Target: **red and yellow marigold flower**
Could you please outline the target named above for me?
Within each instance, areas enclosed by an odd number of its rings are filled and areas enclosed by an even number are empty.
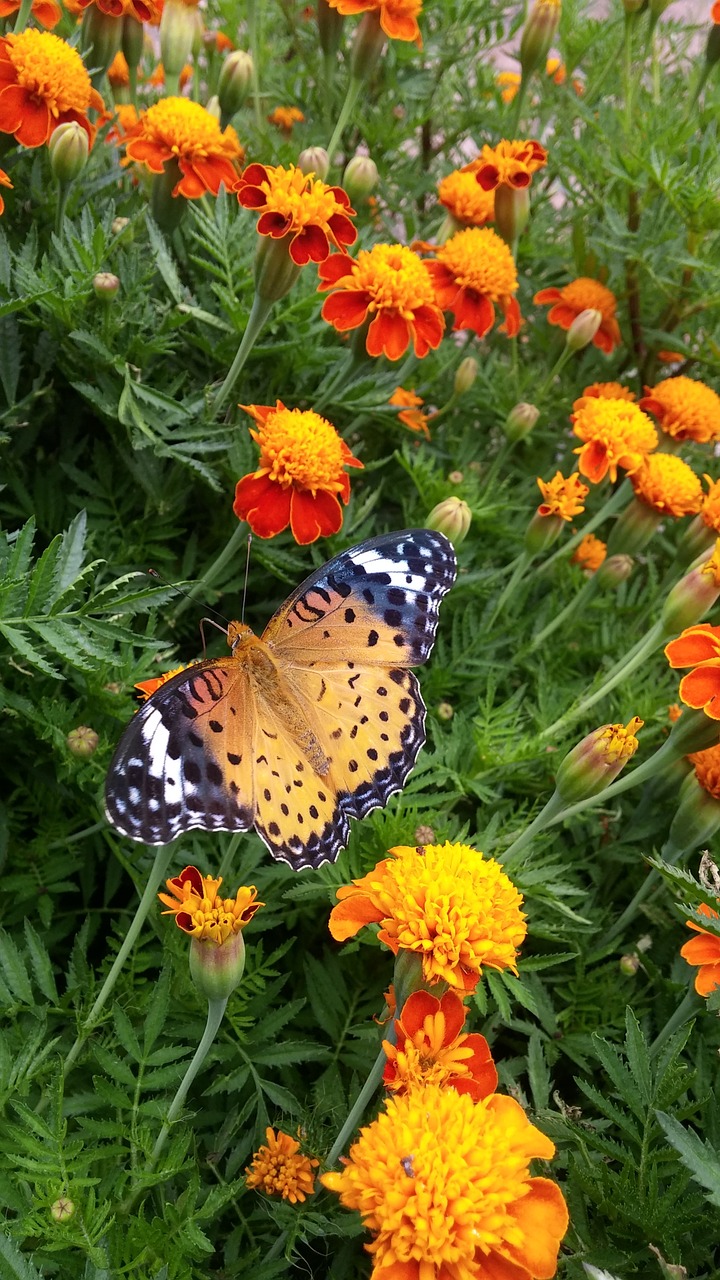
[[[712,22],[715,24],[720,24],[720,0],[715,0],[712,6],[710,14]]]
[[[28,148],[43,146],[61,123],[76,121],[86,130],[91,144],[95,133],[87,114],[90,109],[102,111],[104,105],[101,97],[92,87],[89,75],[77,50],[52,33],[29,28],[18,34],[9,34],[0,40],[0,132],[12,134],[19,143]]]
[[[138,21],[150,25],[158,25],[162,14],[163,0],[72,0],[72,4],[78,4],[80,12],[94,2],[98,9],[109,16],[119,18],[127,16],[134,18]]]
[[[584,500],[589,492],[589,487],[580,480],[580,475],[576,472],[566,479],[558,469],[552,480],[545,482],[539,476],[537,480],[543,499],[537,510],[541,517],[558,517],[565,521],[569,521],[584,511]]]
[[[615,316],[617,303],[613,292],[598,281],[587,277],[580,277],[561,288],[546,288],[536,293],[533,300],[538,304],[552,304],[547,318],[550,323],[567,330],[580,313],[588,309],[599,310],[602,320],[592,344],[609,355],[621,341],[621,333]]]
[[[355,242],[358,233],[350,220],[356,213],[342,188],[328,186],[312,174],[304,174],[299,168],[251,164],[244,172],[235,189],[241,205],[260,213],[257,225],[258,234],[276,239],[289,238],[289,252],[293,262],[300,267],[310,261],[321,263],[328,259],[333,244],[345,257],[345,248]]]
[[[150,678],[146,680],[134,683],[134,688],[138,690],[140,702],[145,702],[151,696],[163,685],[182,671],[186,669],[189,664],[182,664],[156,677]]]
[[[382,29],[388,37],[409,42],[414,41],[420,48],[422,43],[420,30],[417,19],[422,9],[422,0],[328,0],[329,5],[344,16],[352,16],[371,11],[377,14]]]
[[[582,402],[585,397],[600,399],[615,399],[635,402],[637,398],[632,390],[615,381],[607,381],[590,384],[584,388],[581,396],[573,404],[574,411],[583,406]]]
[[[246,1184],[249,1188],[261,1190],[266,1195],[287,1200],[292,1204],[301,1203],[314,1192],[315,1175],[313,1171],[320,1162],[301,1153],[299,1141],[278,1129],[277,1133],[269,1126],[266,1131],[266,1141],[253,1156],[252,1163],[246,1170]]]
[[[58,24],[62,16],[62,10],[56,0],[33,0],[31,11],[32,15],[43,28],[51,30]],[[20,11],[21,0],[0,0],[0,20]]]
[[[291,134],[295,124],[304,122],[305,118],[303,112],[298,108],[294,106],[288,107],[278,106],[269,114],[268,118],[269,122],[278,128],[287,136]]]
[[[167,161],[176,161],[181,176],[171,194],[189,199],[200,198],[208,192],[216,196],[222,183],[228,191],[235,187],[243,154],[236,132],[229,126],[223,132],[216,118],[201,105],[186,98],[170,97],[159,101],[142,113],[133,131],[127,135],[126,158],[142,164],[153,173],[162,174]]]
[[[720,440],[720,396],[704,383],[681,375],[666,379],[652,388],[646,386],[645,394],[639,403],[641,408],[653,414],[665,433],[678,440],[692,440],[699,443],[713,443]]]
[[[367,875],[337,890],[338,903],[330,913],[329,928],[335,941],[345,941],[366,924],[380,923],[379,939],[397,955],[399,951],[413,952],[421,958],[424,981],[431,985],[441,981],[460,991],[474,991],[484,967],[516,970],[517,951],[526,934],[525,918],[521,910],[522,898],[498,863],[466,845],[448,843],[421,847],[398,846]]]
[[[5,171],[0,168],[0,186],[5,188],[12,189],[13,185]],[[5,206],[4,200],[0,192],[0,217],[3,214]]]
[[[607,549],[606,544],[592,533],[584,535],[571,557],[571,563],[577,564],[588,576],[594,574],[607,557]]]
[[[444,317],[437,303],[432,279],[425,263],[409,248],[399,245],[376,244],[369,250],[361,250],[355,261],[344,255],[334,255],[321,264],[319,271],[321,282],[319,290],[334,290],[323,304],[321,316],[341,332],[358,328],[370,320],[366,341],[367,353],[372,356],[386,355],[391,361],[401,358],[411,341],[416,357],[422,358],[439,345],[444,331]]]
[[[487,1041],[480,1034],[462,1034],[467,1011],[460,996],[449,989],[440,999],[424,990],[417,990],[406,999],[400,1018],[395,1020],[396,1042],[382,1041],[387,1060],[383,1076],[386,1088],[395,1094],[404,1093],[414,1086],[433,1084],[454,1088],[459,1092],[468,1094],[476,1101],[493,1093],[497,1086],[498,1077]]]
[[[394,406],[402,406],[402,410],[397,416],[397,420],[413,431],[424,434],[428,439],[430,435],[428,424],[428,415],[422,412],[421,407],[424,403],[423,398],[416,395],[413,391],[398,387],[391,396],[388,403]]]
[[[664,651],[672,668],[694,668],[680,680],[679,697],[684,704],[695,709],[703,709],[706,715],[713,720],[720,720],[720,628],[704,622],[685,629],[680,636],[669,642]]]
[[[162,914],[173,914],[179,928],[194,939],[223,945],[234,935],[240,933],[263,904],[257,900],[255,886],[242,886],[234,898],[220,898],[218,891],[222,883],[222,876],[216,879],[202,875],[194,866],[188,866],[177,876],[166,881],[168,892],[157,895],[168,910]]]
[[[366,1247],[373,1260],[373,1280],[542,1280],[555,1275],[559,1247],[568,1225],[567,1208],[558,1186],[549,1179],[530,1177],[530,1160],[552,1158],[554,1144],[531,1123],[515,1099],[497,1094],[478,1100],[431,1083],[387,1100],[381,1114],[360,1132],[342,1171],[325,1173],[320,1180],[326,1188],[338,1194],[344,1207],[358,1210],[373,1239]]]
[[[599,483],[608,473],[612,482],[616,481],[618,466],[631,474],[639,468],[648,454],[658,446],[658,436],[650,418],[636,405],[627,400],[583,397],[581,406],[571,416],[574,434],[584,443],[576,452],[579,456],[578,470],[593,483]]]
[[[435,259],[425,264],[433,282],[436,302],[443,311],[451,311],[455,318],[453,330],[470,329],[479,337],[484,337],[494,325],[496,303],[505,317],[501,329],[511,337],[518,333],[521,322],[520,310],[514,295],[519,287],[514,259],[509,247],[492,228],[471,227],[457,232],[435,251]]]
[[[473,174],[460,170],[455,170],[441,180],[438,187],[438,200],[457,223],[468,226],[481,226],[493,220],[495,199],[494,191],[484,191],[477,182]]]
[[[636,497],[647,506],[658,512],[678,517],[696,513],[700,510],[703,498],[701,482],[690,466],[676,455],[665,453],[652,453],[630,477]]]
[[[699,935],[688,942],[681,948],[680,954],[690,965],[699,966],[694,984],[696,992],[703,997],[709,996],[716,988],[720,987],[720,937],[711,933],[692,921],[686,921],[687,926]],[[699,913],[709,918],[718,919],[718,912],[703,902],[697,909]],[[710,749],[716,753],[720,753],[720,747]],[[707,751],[696,755],[709,755]],[[716,760],[715,765],[716,776],[718,767]],[[697,756],[690,758],[696,760]]]
[[[534,140],[502,140],[495,148],[485,144],[479,156],[465,167],[463,171],[473,173],[481,187],[486,191],[495,190],[501,183],[519,190],[530,186],[534,174],[547,163],[547,150]]]
[[[279,399],[275,406],[242,406],[257,423],[257,430],[251,429],[251,435],[260,448],[259,468],[237,482],[233,509],[238,518],[247,521],[254,533],[263,538],[271,538],[289,526],[297,543],[304,545],[338,532],[342,525],[342,503],[347,504],[350,494],[350,480],[344,468],[348,466],[362,467],[331,423],[312,410],[288,409]]]

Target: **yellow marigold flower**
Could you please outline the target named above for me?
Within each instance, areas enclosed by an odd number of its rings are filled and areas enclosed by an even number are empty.
[[[341,14],[347,16],[372,11],[377,13],[381,28],[388,37],[404,41],[414,41],[419,49],[423,45],[417,20],[422,8],[422,0],[328,0],[329,4]]]
[[[573,409],[577,410],[580,406],[584,397],[594,398],[626,400],[634,403],[637,397],[634,392],[620,383],[612,381],[593,383],[584,388],[581,397],[573,403]]]
[[[303,122],[305,119],[303,112],[297,107],[288,107],[278,106],[272,111],[268,117],[269,122],[281,130],[286,136],[290,135],[295,124]]]
[[[404,410],[397,415],[397,419],[413,431],[421,433],[429,439],[428,415],[422,412],[420,408],[424,403],[424,399],[416,395],[413,391],[398,387],[391,396],[388,403],[394,406],[402,406]]]
[[[260,213],[257,228],[260,235],[278,239],[289,237],[289,254],[296,266],[306,265],[310,260],[320,263],[329,257],[332,245],[340,250],[344,260],[346,247],[356,242],[357,233],[349,218],[356,216],[347,194],[339,187],[331,187],[295,166],[287,167],[250,164],[235,188],[240,205]]]
[[[201,105],[185,98],[171,97],[160,100],[142,113],[134,130],[126,136],[126,159],[142,163],[153,173],[162,174],[167,161],[176,160],[181,176],[172,194],[190,199],[203,197],[207,191],[217,196],[221,182],[229,192],[236,184],[243,152],[236,133],[230,125],[222,132],[219,122]]]
[[[658,436],[650,418],[637,406],[625,400],[583,397],[583,404],[571,416],[574,434],[584,443],[576,452],[579,456],[579,471],[593,483],[599,483],[608,473],[612,482],[616,481],[618,466],[631,473],[638,469],[647,455],[658,446]]]
[[[584,536],[571,557],[571,563],[577,563],[586,574],[591,575],[596,572],[607,556],[606,544],[590,532]]]
[[[458,223],[470,226],[481,226],[494,219],[495,191],[484,191],[477,182],[473,174],[460,170],[455,170],[440,181],[438,188],[438,200]]]
[[[252,1189],[257,1188],[272,1197],[279,1197],[293,1204],[301,1203],[314,1192],[314,1168],[318,1167],[319,1160],[300,1154],[300,1142],[280,1130],[276,1133],[269,1126],[266,1131],[267,1142],[254,1154],[251,1166],[246,1169],[246,1185]]]
[[[159,676],[135,683],[134,688],[138,690],[140,695],[140,701],[144,702],[164,684],[192,664],[183,664],[166,672]]]
[[[720,533],[720,480],[715,481],[708,475],[704,475],[704,479],[708,486],[708,493],[704,495],[700,515],[702,522],[708,527],[716,532]]]
[[[506,103],[512,102],[518,93],[522,77],[520,73],[506,70],[498,73],[495,77],[495,81],[497,85],[501,90],[501,98]]]
[[[519,189],[527,188],[531,183],[533,174],[547,163],[547,151],[536,140],[503,140],[494,148],[485,144],[480,155],[464,168],[463,172],[474,173],[477,181],[484,190],[490,191],[503,184]]]
[[[235,899],[219,897],[218,891],[223,879],[202,876],[196,867],[188,866],[177,876],[165,881],[169,892],[158,894],[160,901],[170,909],[161,914],[174,914],[178,927],[197,941],[208,941],[221,945],[234,935],[238,935],[264,903],[257,901],[255,886],[244,886],[238,889]]]
[[[331,912],[328,928],[337,942],[355,935],[364,924],[381,923],[379,939],[397,955],[401,949],[421,955],[424,980],[431,985],[442,980],[458,990],[473,991],[484,967],[516,970],[516,953],[526,934],[525,918],[521,910],[522,898],[498,864],[469,846],[447,843],[441,846],[397,847],[366,876],[337,890],[338,903]]]
[[[319,1179],[328,1190],[338,1193],[345,1208],[358,1210],[375,1239],[366,1248],[372,1256],[375,1280],[478,1280],[483,1277],[529,1280],[554,1276],[560,1243],[568,1227],[568,1213],[560,1189],[548,1179],[530,1177],[529,1162],[536,1158],[549,1159],[554,1153],[553,1143],[532,1125],[516,1100],[495,1093],[476,1102],[466,1094],[431,1083],[387,1100],[384,1111],[361,1131],[342,1172],[328,1172]]]
[[[703,498],[701,482],[688,464],[674,454],[654,453],[647,457],[639,468],[630,477],[637,498],[646,505],[661,513],[678,517],[696,513],[700,510]]]
[[[596,740],[595,746],[601,752],[606,763],[613,765],[619,762],[624,763],[634,755],[638,747],[637,733],[643,726],[644,722],[638,717],[633,717],[627,725],[617,724],[608,725]]]
[[[610,354],[621,341],[621,333],[615,316],[617,301],[613,292],[594,278],[580,277],[561,288],[549,288],[541,290],[534,295],[534,302],[541,304],[552,303],[548,316],[548,322],[567,330],[581,312],[590,309],[600,311],[602,321],[592,341],[595,346],[606,354]]]
[[[501,327],[511,338],[519,332],[521,317],[515,294],[519,284],[511,249],[492,228],[469,227],[457,232],[435,251],[436,260],[425,263],[434,285],[437,305],[444,311],[449,310],[455,317],[453,330],[470,329],[482,338],[491,329],[495,319],[495,304],[499,305],[505,318]]]
[[[720,801],[720,744],[696,753],[690,754],[687,758],[694,766],[696,778],[705,791],[715,799]]]
[[[61,123],[75,121],[84,127],[92,144],[95,131],[88,118],[88,110],[104,110],[102,98],[92,87],[89,75],[77,50],[50,32],[29,28],[18,34],[11,33],[0,40],[0,132],[13,134],[17,142],[28,148],[43,146]]]
[[[552,480],[545,482],[538,476],[537,482],[544,500],[538,508],[538,514],[543,517],[553,516],[568,521],[584,511],[584,500],[589,492],[589,487],[582,482],[577,471],[566,479],[558,469]]]
[[[391,360],[398,360],[412,341],[415,356],[422,358],[439,346],[446,325],[427,265],[407,246],[378,243],[369,250],[360,250],[356,261],[343,254],[334,254],[319,265],[320,290],[334,290],[324,302],[321,313],[323,318],[340,332],[356,329],[369,320],[365,348],[370,356],[384,355]]]
[[[640,407],[652,413],[657,419],[663,431],[677,440],[689,439],[701,443],[720,441],[720,398],[717,393],[703,383],[684,376],[678,376],[663,380],[653,388],[645,387],[645,395],[640,401]]]
[[[127,62],[123,53],[120,49],[116,54],[107,70],[107,78],[112,87],[122,87],[129,86],[129,70]]]

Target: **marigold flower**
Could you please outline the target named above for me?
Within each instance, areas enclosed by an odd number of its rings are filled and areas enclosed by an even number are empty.
[[[594,574],[607,557],[607,548],[605,543],[590,532],[584,536],[571,557],[571,562],[579,565],[588,576]]]
[[[212,46],[218,53],[234,51],[235,47],[233,40],[224,33],[220,31],[206,32],[204,39],[206,46]]]
[[[235,187],[240,205],[260,213],[257,228],[259,234],[277,239],[290,237],[289,252],[294,263],[300,267],[311,261],[321,263],[330,255],[332,243],[344,256],[346,247],[356,242],[357,233],[349,218],[356,215],[345,192],[340,187],[332,187],[295,167],[269,166],[250,164]]]
[[[129,69],[125,56],[120,49],[116,54],[107,70],[106,74],[109,82],[113,88],[129,86]]]
[[[501,328],[511,337],[518,333],[521,322],[519,306],[513,295],[519,287],[514,259],[509,247],[492,228],[471,227],[457,232],[435,251],[436,259],[425,264],[433,282],[437,304],[443,310],[450,310],[456,318],[452,330],[471,329],[481,338],[491,329],[495,319],[495,304],[499,304],[505,318]]]
[[[395,1094],[404,1093],[414,1085],[436,1084],[469,1094],[474,1101],[493,1093],[497,1086],[497,1073],[486,1039],[480,1034],[461,1034],[467,1012],[462,1000],[456,992],[448,990],[440,999],[424,990],[417,990],[406,999],[400,1018],[395,1021],[396,1045],[383,1040],[383,1047],[388,1061],[383,1076],[385,1086]]]
[[[696,778],[705,791],[715,799],[720,801],[720,744],[689,755],[687,759],[693,764]]]
[[[164,88],[166,81],[166,76],[164,64],[161,60],[154,68],[147,80],[148,85],[158,88]],[[181,90],[186,87],[192,79],[194,74],[193,67],[190,63],[186,63],[180,72],[178,79],[178,86]],[[235,174],[235,181],[237,178],[237,174]]]
[[[534,140],[503,140],[493,148],[485,143],[479,156],[468,165],[462,171],[474,173],[477,181],[485,191],[495,190],[502,183],[519,190],[530,186],[533,174],[547,163],[547,150]]]
[[[232,126],[221,131],[218,121],[201,105],[186,98],[170,97],[161,100],[142,112],[133,133],[127,135],[126,158],[143,164],[153,173],[162,175],[166,161],[176,160],[181,176],[171,194],[189,199],[202,197],[207,192],[217,195],[222,182],[228,191],[233,189],[238,177],[238,165],[244,155],[237,136]]]
[[[96,133],[86,114],[90,108],[102,111],[104,106],[102,98],[92,87],[89,75],[77,50],[52,33],[29,28],[18,34],[9,34],[0,40],[0,132],[13,134],[17,142],[29,148],[45,145],[57,125],[74,120],[85,129],[91,143]]]
[[[680,680],[679,695],[682,702],[695,709],[702,709],[708,717],[714,720],[720,720],[720,628],[704,622],[684,629],[681,635],[667,644],[664,651],[672,668],[693,667],[691,671]]]
[[[376,244],[369,250],[361,250],[355,261],[344,255],[333,255],[319,266],[320,290],[334,290],[323,304],[321,316],[340,332],[358,328],[371,317],[366,340],[366,350],[371,357],[385,354],[389,360],[399,360],[412,340],[415,356],[422,358],[439,345],[444,331],[444,318],[436,299],[432,280],[426,264],[409,248],[399,245]]]
[[[583,397],[583,405],[571,415],[574,434],[585,444],[575,451],[579,456],[578,470],[593,483],[599,483],[608,473],[612,482],[616,480],[618,466],[631,473],[639,468],[645,458],[658,445],[658,436],[650,418],[635,405],[625,400]]]
[[[547,317],[549,322],[568,330],[576,317],[584,310],[591,309],[599,311],[603,317],[592,344],[605,353],[610,354],[621,341],[621,334],[615,315],[617,303],[613,292],[598,281],[587,277],[580,277],[561,288],[547,288],[536,293],[533,300],[539,304],[553,303]]]
[[[656,417],[663,431],[675,439],[682,440],[690,439],[699,443],[715,442],[720,440],[720,396],[702,382],[681,375],[663,380],[653,388],[646,387],[644,396],[639,403],[641,408],[650,412]]]
[[[498,863],[466,845],[450,843],[417,847],[396,846],[370,873],[337,891],[338,903],[331,912],[328,929],[337,942],[355,935],[363,925],[375,922],[382,924],[378,936],[396,955],[402,950],[421,955],[424,980],[431,985],[441,980],[462,991],[474,991],[483,967],[516,970],[516,953],[526,934],[525,918],[521,910],[522,898]]]
[[[614,781],[638,748],[637,734],[645,722],[634,716],[625,727],[620,723],[603,725],[587,734],[562,760],[556,773],[556,791],[565,804],[571,804],[600,793]]]
[[[181,930],[197,940],[209,941],[221,945],[244,928],[263,904],[257,900],[255,886],[244,886],[238,889],[235,898],[221,898],[218,893],[223,878],[204,877],[194,866],[188,866],[178,876],[167,880],[166,885],[169,892],[157,894],[160,900],[169,909],[161,914],[174,914],[176,923]]]
[[[73,4],[77,3],[80,11],[86,9],[93,2],[100,11],[112,17],[120,18],[126,16],[134,17],[137,21],[151,25],[157,25],[161,17],[163,5],[163,0],[72,0]],[[65,0],[66,7],[69,7],[67,1]]]
[[[124,145],[126,140],[136,131],[140,117],[136,107],[129,103],[116,103],[112,113],[105,113],[101,120],[102,124],[112,120],[112,124],[105,136],[106,144]]]
[[[144,702],[164,684],[192,664],[182,664],[157,677],[150,678],[146,680],[134,683],[134,687],[139,693],[139,698],[140,702]]]
[[[692,469],[680,458],[675,455],[666,453],[655,453],[648,456],[630,478],[637,498],[655,511],[677,517],[697,513],[701,507],[703,497],[701,481]]]
[[[398,387],[391,396],[388,403],[394,406],[403,406],[403,411],[397,414],[397,420],[413,431],[423,433],[428,439],[430,435],[428,425],[428,415],[422,412],[420,408],[424,403],[423,398],[416,395],[413,391]]]
[[[493,220],[495,198],[494,191],[484,191],[477,182],[473,174],[460,170],[455,170],[443,178],[438,185],[438,199],[457,223],[469,226],[481,226]]]
[[[329,5],[344,16],[351,16],[370,11],[376,12],[382,29],[388,37],[409,42],[415,42],[420,48],[422,43],[420,30],[417,19],[422,9],[422,0],[328,0]]]
[[[506,103],[512,102],[516,96],[519,90],[522,77],[519,72],[505,70],[496,74],[495,79],[496,84],[501,90],[501,98]]]
[[[567,77],[567,72],[564,63],[559,59],[555,57],[547,58],[545,71],[548,77],[553,79],[554,83],[559,86],[564,84]]]
[[[303,112],[298,108],[293,106],[289,107],[278,106],[269,114],[268,119],[270,123],[274,125],[283,132],[286,136],[290,135],[295,124],[304,122],[305,118]]]
[[[45,28],[51,30],[58,24],[62,16],[62,10],[56,0],[33,0],[31,11],[32,16]],[[0,20],[20,10],[21,0],[0,0]]]
[[[589,492],[589,487],[582,482],[577,471],[566,479],[558,469],[552,480],[545,482],[538,476],[537,481],[544,501],[538,507],[538,514],[543,517],[555,516],[567,522],[584,511],[584,500]]]
[[[7,188],[12,189],[13,185],[5,171],[0,168],[0,186]],[[4,200],[0,192],[0,216],[2,216],[5,206]]]
[[[696,992],[703,997],[709,996],[720,984],[720,937],[710,933],[694,922],[686,921],[687,926],[699,934],[699,937],[691,939],[680,949],[680,954],[689,964],[699,966],[694,984]],[[718,913],[707,904],[701,903],[697,909],[699,913],[709,918],[718,918]]]
[[[634,392],[630,389],[617,382],[609,381],[590,384],[583,391],[581,396],[573,404],[574,411],[581,408],[585,397],[597,399],[616,399],[634,402],[637,398]]]
[[[678,703],[668,705],[668,718],[671,723],[675,723],[681,716],[683,714],[682,709]]]
[[[713,23],[720,24],[720,0],[715,0],[711,9],[710,16]]]
[[[278,1129],[277,1136],[272,1128],[268,1127],[266,1131],[267,1144],[260,1147],[253,1157],[252,1164],[246,1170],[246,1184],[249,1188],[262,1190],[268,1196],[281,1198],[293,1204],[302,1202],[314,1192],[314,1168],[318,1167],[319,1160],[300,1154],[300,1142]]]
[[[374,1239],[366,1248],[373,1258],[375,1280],[480,1280],[528,1280],[555,1275],[559,1246],[568,1224],[567,1208],[559,1188],[548,1179],[529,1177],[530,1159],[553,1157],[554,1144],[532,1125],[516,1100],[495,1093],[478,1101],[432,1083],[386,1101],[384,1111],[361,1131],[342,1172],[328,1172],[319,1179],[327,1189],[338,1193],[345,1208],[359,1210]]]
[[[708,528],[720,533],[720,480],[715,481],[707,474],[703,477],[708,486],[708,493],[704,495],[700,515],[700,519]]]
[[[250,432],[260,449],[259,469],[237,481],[233,510],[239,519],[247,521],[254,533],[263,538],[272,538],[290,525],[292,535],[299,544],[304,545],[338,532],[342,524],[342,510],[339,499],[347,505],[350,494],[350,480],[343,468],[347,466],[363,467],[362,462],[355,458],[332,424],[312,410],[287,409],[279,399],[275,406],[242,406],[257,423],[258,429]]]

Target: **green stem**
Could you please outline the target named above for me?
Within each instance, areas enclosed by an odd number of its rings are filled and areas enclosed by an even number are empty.
[[[488,493],[493,487],[498,474],[511,453],[516,442],[505,439],[500,446],[490,466],[486,475],[482,477],[484,485],[484,493]]]
[[[137,85],[138,77],[138,67],[128,65],[128,71],[130,100],[133,107],[138,111]]]
[[[516,95],[512,102],[511,107],[510,125],[507,136],[512,139],[518,136],[519,123],[526,94],[529,77],[523,76]]]
[[[335,152],[340,142],[343,133],[362,89],[365,83],[364,79],[357,77],[351,77],[349,83],[345,99],[332,136],[326,149],[329,159],[332,169]]]
[[[61,239],[63,232],[67,205],[71,187],[71,184],[66,182],[59,182],[58,199],[56,210],[55,227],[56,236]]]
[[[528,652],[531,652],[546,640],[561,626],[582,607],[586,606],[597,591],[598,585],[597,575],[595,572],[583,585],[566,607],[559,612],[531,641]]]
[[[165,86],[163,92],[163,97],[173,97],[179,95],[179,74],[172,74],[165,70]]]
[[[625,115],[625,133],[630,134],[632,126],[634,80],[633,79],[633,28],[636,14],[626,13],[625,22],[623,48],[623,84]]]
[[[384,1049],[381,1047],[380,1051],[364,1085],[350,1111],[327,1158],[327,1167],[331,1168],[337,1161],[351,1135],[355,1131],[368,1103],[374,1094],[381,1080],[387,1059]]]
[[[212,411],[215,416],[228,399],[267,318],[274,304],[256,293],[243,337],[230,369],[212,404]]]
[[[248,26],[250,50],[252,60],[251,83],[256,127],[259,132],[263,129],[263,123],[260,96],[259,83],[260,48],[261,36],[261,21],[258,14],[256,0],[248,0],[247,6]]]
[[[227,1006],[228,996],[221,999],[209,999],[206,1025],[202,1038],[172,1101],[163,1125],[145,1169],[146,1175],[152,1171],[164,1147],[171,1128],[181,1111],[188,1092],[206,1058],[213,1043]]]
[[[199,579],[189,590],[179,603],[173,618],[173,626],[192,601],[206,592],[220,575],[226,566],[235,556],[247,538],[248,530],[246,525],[242,522],[238,522],[225,547]]]
[[[653,868],[650,868],[642,884],[633,897],[630,902],[605,933],[602,942],[602,955],[606,955],[609,944],[622,934],[627,926],[635,917],[640,907],[659,883],[661,879],[659,872]],[[670,865],[675,865],[683,853],[682,849],[671,847],[667,843],[659,855]],[[635,784],[640,770],[636,770],[627,777],[633,779]],[[602,799],[606,798],[608,792],[603,792]],[[660,752],[654,757],[656,763]],[[589,959],[600,958],[600,953],[596,956]]]
[[[518,558],[513,574],[500,596],[496,604],[488,624],[488,629],[492,626],[499,615],[514,594],[517,587],[525,575],[534,557],[525,549]]]
[[[536,835],[551,825],[561,820],[564,811],[562,798],[556,790],[541,811],[525,830],[502,854],[502,862],[504,866],[528,845]]]
[[[15,34],[23,32],[29,19],[31,13],[33,0],[21,0],[21,4],[17,14],[13,30]]]
[[[572,352],[568,346],[564,345],[560,355],[544,381],[535,395],[534,402],[539,406],[547,393],[554,379],[565,365],[571,356]]]
[[[588,533],[592,532],[612,515],[625,506],[634,493],[630,481],[626,479],[595,516],[589,521],[574,535],[568,540],[563,542],[562,546],[538,567],[537,573],[544,574],[560,557],[565,558],[574,550]]]
[[[651,1057],[655,1057],[659,1051],[674,1032],[687,1022],[699,1009],[699,998],[692,987],[684,997],[680,1004],[650,1046],[649,1051]]]

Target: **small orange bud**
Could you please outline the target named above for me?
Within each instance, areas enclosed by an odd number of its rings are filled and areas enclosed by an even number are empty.
[[[592,342],[599,329],[603,319],[602,313],[597,308],[586,308],[577,315],[572,322],[566,334],[566,347],[571,351],[578,351],[583,349]]]
[[[603,725],[589,734],[569,752],[560,764],[556,777],[556,789],[563,801],[570,804],[598,794],[613,782],[637,749],[638,743],[636,735],[644,721],[634,716],[625,728],[622,724]]]
[[[472,521],[472,514],[467,503],[456,497],[449,497],[435,506],[430,513],[426,521],[426,527],[442,533],[450,539],[454,546],[458,546],[465,540]]]
[[[99,742],[99,736],[93,729],[87,726],[79,726],[68,733],[66,740],[66,746],[73,755],[80,758],[87,758],[95,752]]]
[[[505,435],[509,441],[516,442],[530,434],[537,422],[541,411],[535,406],[526,402],[520,402],[511,410],[506,419],[504,426]]]

